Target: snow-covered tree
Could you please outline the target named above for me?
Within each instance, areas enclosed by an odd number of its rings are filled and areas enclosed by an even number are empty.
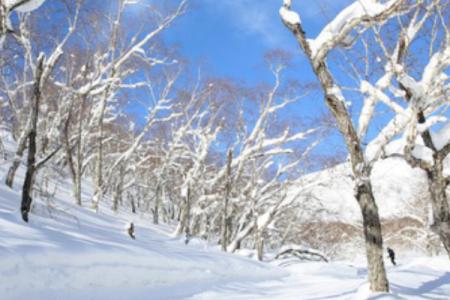
[[[181,1],[175,11],[166,16],[162,16],[153,29],[141,37],[136,36],[130,40],[126,47],[119,47],[118,41],[120,31],[122,28],[122,16],[128,5],[133,5],[124,0],[120,0],[118,4],[118,9],[111,26],[111,37],[107,53],[104,56],[102,76],[107,76],[108,80],[105,81],[103,91],[99,97],[96,111],[92,112],[96,115],[96,128],[98,128],[98,144],[97,148],[95,184],[96,188],[93,198],[93,206],[97,209],[103,193],[103,154],[104,122],[106,109],[108,104],[114,97],[120,85],[127,76],[134,72],[125,66],[133,56],[140,56],[144,62],[152,66],[166,62],[165,61],[154,57],[143,49],[162,32],[166,29],[184,12],[186,4],[185,0]]]
[[[361,140],[348,108],[348,102],[337,79],[328,66],[327,60],[331,51],[353,39],[351,35],[371,26],[376,26],[399,14],[403,1],[392,0],[383,2],[373,0],[355,1],[340,12],[331,22],[326,25],[315,39],[308,39],[299,15],[291,9],[291,0],[284,0],[280,13],[282,20],[286,26],[294,35],[310,63],[313,70],[321,84],[326,104],[334,116],[338,127],[344,139],[350,156],[350,160],[355,186],[355,197],[361,209],[366,247],[366,253],[369,270],[368,274],[371,291],[388,291],[389,287],[383,260],[383,241],[377,205],[373,193],[370,177],[372,166],[371,161],[366,158]]]
[[[14,83],[16,92],[21,90],[23,94],[28,96],[31,99],[25,99],[29,105],[29,109],[25,109],[25,115],[17,116],[22,122],[23,127],[19,140],[15,158],[8,172],[6,180],[7,185],[12,186],[15,174],[25,149],[28,148],[27,159],[27,169],[23,185],[21,210],[23,220],[27,222],[32,200],[31,193],[35,177],[35,173],[51,158],[58,152],[61,147],[52,142],[53,149],[48,153],[48,144],[47,136],[55,131],[62,121],[61,114],[57,112],[53,117],[48,116],[43,123],[39,117],[39,113],[42,108],[44,96],[49,98],[48,94],[51,90],[49,82],[50,78],[54,75],[54,71],[64,52],[64,47],[73,33],[77,22],[78,14],[77,12],[73,18],[69,20],[69,25],[66,34],[48,55],[48,58],[42,51],[37,57],[34,55],[35,47],[30,38],[30,28],[26,18],[21,21],[20,31],[17,35],[17,39],[24,49],[24,77],[18,80]],[[45,133],[38,135],[43,126],[47,127]],[[40,144],[41,148],[37,149],[39,137],[43,139]],[[25,80],[30,80],[29,84],[23,84],[20,80]],[[48,98],[45,104],[49,105]]]
[[[4,107],[9,122],[1,121],[12,130],[18,146],[7,177],[7,184],[13,188],[16,172],[28,157],[27,172],[24,187],[23,215],[26,220],[31,208],[31,200],[41,181],[35,181],[38,169],[46,166],[46,174],[66,175],[71,179],[74,202],[81,206],[86,203],[83,182],[94,181],[94,191],[90,202],[98,211],[102,200],[116,212],[125,209],[151,217],[155,225],[164,222],[174,225],[174,235],[197,236],[220,243],[224,250],[232,252],[242,247],[254,247],[262,260],[264,247],[275,247],[278,243],[272,234],[282,215],[298,206],[295,197],[289,192],[296,183],[291,172],[298,169],[315,145],[316,130],[303,128],[295,131],[277,121],[283,118],[282,111],[302,97],[290,92],[293,88],[282,80],[282,65],[272,66],[275,82],[273,86],[259,86],[253,90],[238,86],[224,79],[199,79],[191,84],[187,67],[165,48],[159,37],[185,11],[187,0],[152,8],[146,30],[135,32],[127,26],[128,8],[136,2],[117,1],[102,14],[93,16],[91,11],[83,5],[61,14],[70,22],[56,26],[43,25],[41,14],[18,14],[18,27],[14,34],[17,48],[1,50],[7,55],[14,53],[15,57],[10,63],[14,68],[1,78],[1,95],[6,99]],[[88,35],[90,26],[103,28],[106,34]],[[42,36],[49,31],[56,37],[53,45]],[[143,107],[135,117],[128,111]],[[54,8],[45,6],[43,16],[47,11]]]
[[[410,6],[411,12],[395,25],[395,42],[392,46],[383,36],[383,27],[374,29],[374,38],[381,50],[380,62],[385,64],[384,73],[380,74],[380,78],[374,85],[365,80],[361,81],[361,90],[366,96],[365,104],[361,115],[366,121],[361,122],[361,133],[367,129],[367,120],[373,116],[374,106],[379,102],[390,108],[395,115],[393,119],[383,128],[381,132],[367,147],[367,156],[375,160],[381,155],[390,155],[399,156],[399,153],[386,153],[385,147],[399,134],[403,134],[402,143],[404,147],[402,157],[413,167],[418,167],[424,170],[428,182],[433,218],[431,227],[439,236],[446,251],[450,254],[450,215],[447,192],[449,182],[445,175],[444,162],[450,152],[450,140],[448,124],[439,129],[439,124],[448,122],[449,86],[448,68],[450,64],[450,38],[444,16],[448,14],[448,4],[443,1],[426,1],[420,4]],[[423,47],[415,41],[431,32],[430,45],[426,54],[420,54]],[[419,59],[425,63],[408,64],[413,59]]]
[[[253,234],[259,253],[258,257],[262,259],[262,252],[263,236],[269,225],[273,224],[278,216],[292,205],[293,197],[286,196],[293,183],[288,180],[283,180],[284,176],[298,166],[315,143],[306,149],[304,156],[281,164],[282,157],[291,155],[294,151],[288,146],[310,137],[316,131],[312,129],[292,134],[288,127],[283,131],[272,134],[268,131],[273,127],[275,116],[283,109],[300,98],[299,96],[284,96],[280,91],[282,66],[277,65],[272,68],[276,83],[263,96],[260,109],[250,131],[247,130],[247,126],[241,129],[241,134],[227,153],[233,153],[230,160],[230,154],[223,154],[223,163],[211,177],[203,183],[203,193],[198,200],[195,210],[199,216],[204,215],[210,230],[217,233],[221,232],[222,240],[222,247],[228,251],[233,252],[240,248],[243,242]]]

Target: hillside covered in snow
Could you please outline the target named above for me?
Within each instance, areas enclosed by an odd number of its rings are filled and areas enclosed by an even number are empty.
[[[304,210],[298,213],[297,224],[301,233],[290,237],[291,241],[300,242],[310,241],[310,245],[320,249],[329,255],[344,258],[349,258],[355,255],[354,249],[362,247],[361,234],[353,234],[360,231],[362,222],[360,209],[354,195],[354,185],[349,164],[343,163],[328,169],[306,175],[300,178],[296,187],[291,188],[290,195],[297,203],[308,203]],[[400,157],[394,157],[381,160],[376,163],[371,174],[374,194],[377,202],[387,244],[406,251],[424,254],[441,252],[442,250],[429,228],[430,210],[426,174],[418,168],[413,168]],[[446,160],[445,174],[450,173],[450,163]],[[313,242],[320,236],[320,243]],[[395,142],[390,148],[398,148]]]
[[[392,293],[384,296],[371,296],[366,281],[365,261],[358,246],[351,253],[359,253],[354,260],[333,261],[328,263],[303,261],[295,257],[274,259],[276,252],[267,254],[263,263],[249,257],[254,252],[242,250],[237,254],[223,253],[217,245],[194,237],[187,244],[184,237],[173,237],[174,228],[166,225],[152,225],[150,213],[133,213],[127,205],[115,212],[111,209],[112,199],[106,198],[97,211],[90,207],[91,183],[83,181],[82,207],[76,205],[69,196],[72,188],[71,181],[56,174],[45,173],[37,179],[39,184],[29,223],[23,222],[19,209],[21,183],[24,177],[24,167],[19,168],[13,190],[3,183],[12,157],[7,155],[0,165],[1,182],[0,187],[0,278],[0,291],[3,299],[13,300],[32,299],[147,299],[163,300],[194,299],[200,300],[241,299],[315,299],[319,296],[332,299],[446,299],[450,291],[449,262],[444,256],[428,258],[398,251],[398,266],[388,266],[388,274],[393,286]],[[305,186],[315,187],[309,190],[322,198],[323,204],[332,208],[329,196],[335,196],[332,200],[345,205],[347,200],[349,209],[354,209],[346,221],[352,224],[358,217],[358,212],[354,207],[348,176],[342,176],[346,170],[344,164],[334,168],[302,177]],[[7,150],[13,149],[15,144],[8,132],[2,132],[2,140]],[[382,173],[382,164],[375,174],[381,180],[387,174],[397,177],[389,169]],[[132,239],[126,232],[130,222],[134,223],[136,239]],[[339,206],[334,215],[323,215],[323,224],[343,212]],[[407,172],[402,180],[410,183],[414,176]],[[414,187],[402,185],[407,191]],[[394,219],[402,215],[390,215]]]
[[[262,263],[242,256],[224,253],[216,246],[194,238],[186,246],[184,238],[174,238],[171,234],[173,228],[152,225],[148,215],[135,215],[123,209],[115,213],[109,209],[110,201],[105,201],[97,213],[87,207],[80,207],[67,200],[71,184],[65,180],[54,178],[48,182],[47,193],[42,192],[41,196],[34,206],[30,223],[24,223],[19,212],[20,193],[17,185],[12,191],[4,183],[0,185],[0,283],[0,298],[10,300],[35,299],[97,299],[101,300],[138,299],[168,300],[189,299],[195,300],[248,299],[311,300],[321,296],[330,299],[368,299],[370,294],[367,289],[364,260],[332,262],[303,262],[295,258],[276,260]],[[449,262],[445,257],[423,258],[403,256],[400,251],[398,261],[401,266],[387,268],[394,293],[369,299],[448,299],[450,292]],[[134,222],[136,239],[131,239],[126,230],[129,221]],[[3,175],[8,161],[2,161],[0,171]],[[23,177],[22,169],[18,176],[18,183]],[[82,198],[87,201],[88,192]]]
[[[418,213],[418,209],[415,205],[421,195],[426,198],[426,178],[424,172],[418,169],[412,169],[402,158],[392,158],[390,159],[382,160],[376,163],[372,173],[373,187],[380,213],[380,217],[384,219],[390,219],[409,216]],[[321,219],[346,222],[350,223],[361,220],[361,213],[355,198],[352,177],[350,168],[348,164],[341,164],[329,169],[304,176],[300,179],[299,184],[300,188],[305,187],[299,197],[299,201],[305,201],[305,198],[311,198],[321,203],[327,210],[323,216],[320,215],[312,217]],[[291,193],[295,194],[295,190]]]
[[[0,0],[0,300],[88,299],[221,300],[239,299],[364,300],[395,299],[450,300],[450,29],[450,5],[448,0],[259,1],[237,0],[198,1],[105,0]]]

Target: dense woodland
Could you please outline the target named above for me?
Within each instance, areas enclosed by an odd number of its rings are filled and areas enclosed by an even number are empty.
[[[308,25],[301,22],[302,12],[288,0],[280,1],[280,20],[298,43],[298,53],[287,53],[275,49],[266,55],[267,67],[273,75],[272,82],[249,86],[202,72],[163,40],[164,33],[193,8],[188,0],[155,2],[131,14],[136,1],[116,0],[107,5],[95,0],[53,0],[51,5],[42,5],[45,0],[1,0],[0,25],[1,43],[0,68],[1,128],[12,135],[16,148],[14,153],[1,148],[9,167],[4,181],[9,187],[20,186],[22,191],[21,214],[24,223],[33,218],[33,202],[51,192],[48,183],[56,178],[69,178],[73,186],[72,201],[78,205],[99,212],[104,202],[114,211],[126,210],[160,224],[173,226],[174,234],[188,241],[194,236],[219,245],[223,251],[234,252],[243,248],[254,249],[261,261],[265,251],[277,251],[286,244],[305,244],[328,257],[337,257],[347,247],[365,247],[372,291],[389,291],[383,260],[383,237],[395,240],[405,247],[416,246],[432,253],[450,253],[449,174],[445,172],[450,150],[449,96],[450,36],[450,2],[445,0],[356,0],[329,22],[315,39],[308,35]],[[371,173],[379,162],[399,159],[422,175],[424,182],[413,208],[404,206],[404,218],[380,220]],[[312,195],[311,186],[321,185],[321,177],[346,177],[354,187],[354,200],[359,206],[362,218],[351,222],[321,218],[332,209]],[[284,110],[302,107],[302,99],[312,94],[329,108],[329,112],[305,120],[285,117]],[[292,81],[284,76],[293,55],[307,59],[316,78],[310,82]],[[330,144],[337,134],[343,148],[330,147],[326,155],[316,147]],[[27,169],[24,181],[18,182],[15,175],[22,164]],[[86,183],[95,188],[86,198]],[[311,171],[319,171],[318,179],[311,179]]]

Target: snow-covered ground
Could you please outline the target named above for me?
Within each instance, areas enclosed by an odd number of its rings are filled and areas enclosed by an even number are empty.
[[[28,225],[21,220],[19,209],[20,199],[19,186],[23,179],[21,169],[16,180],[16,186],[14,192],[1,182],[0,190],[0,299],[184,299],[215,286],[223,285],[229,282],[251,282],[279,278],[288,273],[240,256],[225,253],[207,246],[204,242],[194,239],[188,245],[181,239],[171,237],[169,228],[162,226],[151,226],[149,216],[136,216],[124,211],[113,213],[109,204],[103,203],[98,213],[88,208],[88,193],[84,194],[86,207],[81,208],[71,203],[70,185],[65,181],[57,182],[56,198],[36,201]],[[129,221],[134,221],[136,240],[132,240],[125,231]],[[0,167],[0,172],[4,173],[8,164],[4,162]],[[53,190],[54,186],[50,184],[48,189]],[[86,183],[85,190],[91,190]]]
[[[205,291],[190,298],[199,300],[220,299],[253,299],[290,300],[303,299],[307,300],[344,299],[362,300],[367,299],[443,299],[450,300],[450,263],[446,257],[438,257],[434,258],[414,258],[396,267],[388,267],[388,275],[391,286],[392,294],[376,295],[369,296],[368,287],[365,281],[367,273],[364,267],[345,262],[338,262],[330,263],[316,262],[296,264],[285,266],[284,270],[289,272],[289,275],[278,280],[266,281],[251,284],[243,283],[231,283]]]
[[[148,215],[134,215],[127,211],[112,212],[109,201],[103,202],[98,213],[89,209],[89,201],[92,190],[85,181],[83,207],[74,206],[71,194],[70,184],[61,177],[52,179],[47,189],[55,194],[35,201],[29,224],[22,222],[19,211],[20,185],[23,179],[23,170],[19,170],[14,191],[3,184],[9,162],[1,162],[0,169],[0,225],[0,299],[168,299],[212,299],[310,299],[367,299],[366,271],[364,267],[364,261],[323,263],[319,262],[300,263],[294,260],[287,260],[262,263],[240,256],[221,252],[213,245],[194,239],[186,246],[183,239],[173,238],[169,227],[152,225]],[[450,299],[450,263],[447,257],[427,258],[423,257],[407,258],[399,254],[400,266],[387,268],[393,294],[374,296],[370,299]],[[132,240],[127,234],[125,228],[128,221],[133,221],[136,227],[136,240]]]

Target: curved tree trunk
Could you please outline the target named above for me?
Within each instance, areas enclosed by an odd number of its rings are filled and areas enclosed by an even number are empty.
[[[227,252],[233,253],[235,251],[240,249],[241,243],[244,239],[248,237],[253,231],[253,230],[257,228],[256,220],[251,220],[250,222],[238,230],[238,232],[234,238],[229,244],[227,247]]]
[[[313,57],[311,49],[301,24],[284,24],[293,34],[309,60],[313,70],[317,77],[322,87],[325,97],[325,101],[328,107],[335,119],[340,132],[344,139],[350,156],[352,171],[354,177],[356,197],[362,213],[368,270],[368,277],[371,291],[376,292],[389,292],[389,285],[386,274],[383,258],[383,243],[382,234],[378,210],[372,190],[370,179],[371,167],[365,160],[360,140],[354,126],[343,96],[326,64],[325,57],[318,59]]]

